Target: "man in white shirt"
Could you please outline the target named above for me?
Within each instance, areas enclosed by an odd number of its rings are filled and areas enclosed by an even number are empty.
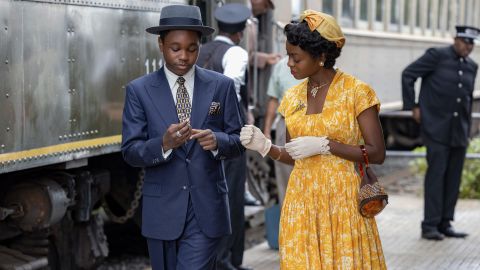
[[[251,12],[246,6],[236,3],[227,4],[215,10],[214,16],[218,24],[219,32],[213,41],[207,43],[202,46],[197,64],[202,67],[222,73],[234,80],[238,100],[241,104],[242,119],[244,123],[247,122],[248,108],[248,95],[246,85],[246,78],[248,63],[248,52],[238,45],[243,37],[243,31],[245,27],[247,19],[251,16]],[[246,157],[244,153],[239,157],[224,162],[228,189],[230,210],[230,215],[232,226],[232,234],[223,239],[218,251],[217,260],[217,269],[222,270],[224,269],[229,270],[246,269],[241,266],[243,258],[244,246],[245,223],[244,216],[244,199],[246,175],[247,168],[246,163]]]

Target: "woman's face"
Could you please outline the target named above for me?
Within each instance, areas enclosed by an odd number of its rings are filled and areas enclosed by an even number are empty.
[[[288,62],[288,66],[290,67],[291,73],[297,80],[306,78],[311,76],[317,73],[321,69],[320,65],[321,59],[315,59],[307,52],[303,50],[298,46],[290,44],[287,40],[286,45],[286,50],[289,57]]]

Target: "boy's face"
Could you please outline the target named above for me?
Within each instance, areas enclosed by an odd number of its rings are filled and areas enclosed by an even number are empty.
[[[158,39],[160,50],[163,54],[166,67],[178,76],[183,76],[189,71],[196,62],[198,57],[200,44],[200,39],[199,35],[196,31],[186,30],[171,30],[165,36],[163,40],[159,37]]]

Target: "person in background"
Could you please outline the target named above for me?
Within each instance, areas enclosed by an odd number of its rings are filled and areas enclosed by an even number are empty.
[[[266,68],[269,65],[273,65],[277,63],[281,58],[280,54],[276,53],[270,53],[258,51],[258,39],[259,35],[258,26],[258,21],[256,18],[267,13],[269,10],[273,10],[275,7],[271,0],[252,0],[250,1],[252,13],[255,19],[248,20],[247,29],[247,38],[248,42],[247,46],[247,50],[249,53],[249,62],[251,67],[253,67],[255,63],[257,68],[262,69]]]
[[[300,17],[300,23],[289,23],[284,30],[287,37],[286,48],[289,58],[288,62],[292,75],[297,79],[306,79],[301,83],[289,89],[285,94],[278,109],[279,113],[285,118],[287,143],[282,147],[275,145],[255,126],[247,125],[242,128],[240,138],[243,145],[247,148],[281,162],[294,165],[289,181],[281,213],[279,243],[280,269],[386,269],[380,238],[374,218],[366,218],[361,215],[358,207],[358,192],[361,179],[355,168],[355,163],[363,161],[362,147],[368,154],[371,163],[381,164],[385,158],[385,146],[378,113],[380,108],[379,100],[371,87],[358,79],[333,67],[345,42],[345,38],[336,20],[331,15],[307,9]]]
[[[227,188],[223,165],[224,160],[240,156],[244,151],[239,139],[239,134],[242,124],[233,80],[221,74],[196,66],[201,36],[213,34],[214,29],[203,25],[199,7],[186,5],[169,5],[161,9],[159,25],[145,29],[149,33],[159,35],[158,42],[165,64],[161,69],[133,80],[127,85],[123,117],[122,138],[122,153],[126,162],[132,166],[145,168],[142,208],[142,234],[146,237],[153,270],[173,270],[216,269],[216,252],[222,237],[231,233]]]
[[[247,122],[248,100],[246,81],[246,75],[248,64],[248,55],[247,51],[238,45],[242,39],[247,19],[251,16],[250,10],[244,5],[236,3],[221,6],[215,10],[214,15],[219,30],[218,34],[213,41],[203,44],[197,61],[197,65],[221,73],[234,80],[237,97],[241,105],[242,119],[245,124]],[[247,166],[247,162],[245,152],[242,155],[233,159],[227,160],[224,163],[228,189],[230,210],[230,216],[232,227],[232,234],[224,238],[220,245],[217,256],[217,270],[223,270],[248,269],[241,266],[243,259],[245,236],[245,217],[244,213],[245,203],[244,195],[245,189]]]
[[[280,60],[277,64],[274,65],[268,85],[267,94],[269,97],[266,110],[263,134],[269,139],[271,139],[271,132],[272,126],[275,126],[275,144],[279,146],[284,146],[286,142],[285,123],[284,118],[279,114],[277,114],[277,109],[286,91],[290,88],[300,83],[301,81],[294,78],[292,75],[288,66],[288,55]],[[279,201],[279,205],[281,206],[284,199],[289,177],[293,167],[288,164],[284,164],[280,162],[275,162],[275,175],[277,186]]]
[[[427,158],[428,168],[425,176],[424,191],[424,218],[421,224],[421,237],[430,240],[443,240],[444,236],[460,238],[467,237],[466,233],[455,231],[450,222],[454,220],[454,211],[458,197],[464,161],[469,140],[474,84],[477,73],[478,65],[469,56],[473,49],[475,39],[480,35],[480,29],[468,26],[457,26],[453,45],[439,48],[429,48],[425,54],[405,68],[402,75],[403,110],[412,110],[414,120],[420,124],[422,139],[427,149]],[[421,90],[419,94],[418,103],[415,102],[415,92],[414,85],[417,78],[422,78]]]
[[[247,87],[249,94],[254,94],[255,83],[259,87],[258,76],[255,75],[255,71],[264,70],[268,67],[277,63],[281,57],[279,53],[270,53],[259,50],[260,46],[259,45],[261,37],[263,33],[259,31],[259,18],[275,8],[274,3],[270,0],[250,0],[250,7],[253,16],[247,20],[246,31],[245,29],[246,43],[246,47],[249,56],[248,77],[249,78]],[[246,205],[256,206],[261,205],[261,202],[250,193],[247,182],[245,190],[245,201]],[[247,124],[255,124],[255,117],[250,109],[248,110],[247,119]],[[254,104],[252,105],[256,106],[259,104]]]

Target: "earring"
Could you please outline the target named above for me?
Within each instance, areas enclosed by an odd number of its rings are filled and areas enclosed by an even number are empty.
[[[324,62],[322,61],[318,64],[322,67],[324,66]]]

